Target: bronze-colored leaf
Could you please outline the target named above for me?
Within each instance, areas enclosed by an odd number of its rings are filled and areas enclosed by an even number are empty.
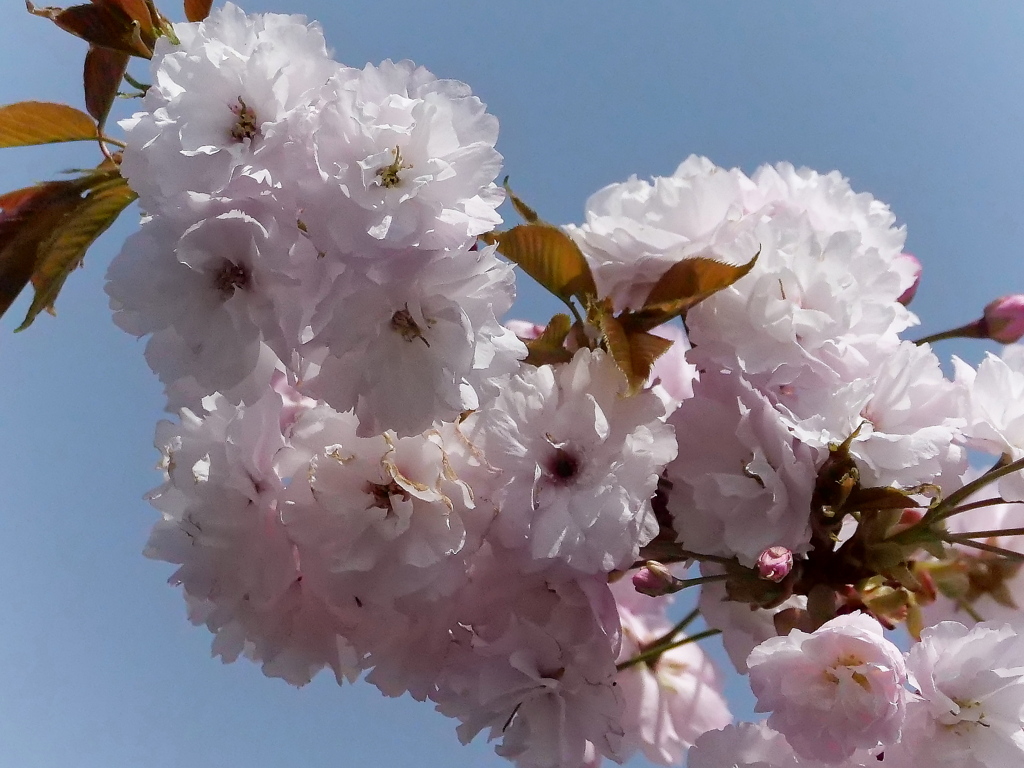
[[[60,227],[39,245],[36,264],[31,280],[36,293],[23,322],[16,330],[20,331],[28,327],[43,309],[52,313],[55,301],[67,277],[81,262],[88,248],[118,217],[137,197],[124,179],[117,179],[94,188],[63,219]]]
[[[106,161],[96,169],[77,179],[45,182],[26,189],[15,190],[0,197],[0,316],[7,310],[30,280],[40,260],[40,247],[61,228],[66,219],[83,201],[83,195],[89,190],[120,178],[116,168]]]
[[[72,181],[45,182],[27,190],[21,190],[5,195],[5,199],[16,200],[9,206],[5,206],[0,214],[0,316],[7,310],[30,280],[37,262],[38,244],[56,228],[63,217],[80,199],[80,186]]]
[[[567,362],[572,359],[572,355],[564,346],[566,338],[571,330],[572,324],[571,318],[564,314],[556,314],[551,319],[539,337],[525,342],[529,352],[524,362],[537,366],[548,364],[554,364]]]
[[[520,267],[546,289],[567,303],[572,296],[583,297],[596,295],[596,288],[588,264],[576,243],[562,230],[543,224],[527,224],[517,226],[505,232],[490,233],[482,238],[489,242],[496,242],[498,251]]]
[[[646,332],[630,332],[615,318],[606,313],[601,322],[601,328],[608,351],[628,381],[628,394],[633,395],[639,392],[649,378],[654,362],[672,347],[672,341]]]
[[[0,107],[0,147],[24,146],[86,140],[95,141],[98,135],[95,121],[87,114],[71,106],[56,103],[28,101]]]
[[[153,16],[145,0],[92,0],[93,4],[105,6],[112,10],[121,12],[130,19],[139,22],[141,37],[151,48],[154,43],[157,35],[156,28],[157,20]]]
[[[202,21],[209,15],[212,4],[212,0],[185,0],[184,4],[185,16],[189,22],[197,22]]]
[[[519,197],[515,195],[508,183],[508,176],[506,176],[503,182],[503,186],[514,208],[527,223],[536,223],[540,222],[539,217],[535,210],[523,202]]]
[[[665,272],[651,290],[642,309],[623,318],[629,328],[637,330],[649,330],[683,314],[701,301],[736,282],[750,271],[757,262],[758,253],[747,264],[739,265],[728,264],[708,257],[692,257],[678,262]]]
[[[0,195],[0,221],[2,221],[6,213],[10,212],[24,201],[36,194],[38,187],[35,186],[16,190]]]
[[[30,2],[26,2],[31,13],[50,19],[62,29],[91,43],[148,59],[152,57],[152,46],[156,37],[148,34],[144,40],[141,22],[132,19],[124,9],[117,3],[78,5],[62,9],[58,8],[38,8]]]
[[[124,74],[127,68],[130,57],[127,53],[95,45],[91,45],[85,59],[84,76],[85,101],[88,110],[102,128],[112,107]]]

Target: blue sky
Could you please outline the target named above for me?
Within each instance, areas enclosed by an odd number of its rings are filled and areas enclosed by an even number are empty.
[[[1014,1],[971,4],[934,0],[892,3],[753,2],[660,0],[522,0],[515,2],[379,0],[249,2],[246,10],[302,13],[321,21],[337,58],[351,65],[409,57],[440,75],[467,81],[502,122],[500,145],[514,189],[552,222],[578,221],[590,192],[631,175],[669,174],[691,152],[752,172],[759,164],[783,160],[849,175],[854,186],[889,203],[909,232],[908,247],[926,266],[915,307],[928,333],[969,321],[994,296],[1024,290],[1021,254],[1024,136],[1024,6]],[[12,334],[29,302],[24,296],[0,325],[0,606],[0,764],[38,768],[415,766],[419,768],[504,765],[483,742],[459,747],[451,723],[415,701],[385,699],[366,684],[340,689],[326,678],[296,691],[243,661],[227,667],[210,658],[208,633],[187,623],[179,594],[164,583],[171,567],[145,560],[140,553],[155,514],[141,498],[158,480],[151,434],[162,409],[161,389],[142,358],[143,344],[113,327],[102,289],[105,266],[135,225],[131,213],[104,237],[60,298],[57,318],[42,317],[27,333]],[[82,104],[78,76],[85,47],[40,18],[29,17],[18,0],[4,0],[0,39],[0,103],[34,99]],[[0,189],[7,190],[95,161],[93,148],[2,149]],[[518,315],[540,321],[557,308],[523,280]],[[938,350],[978,360],[983,346],[952,343]],[[732,686],[737,712],[745,714],[750,703]],[[179,7],[163,3],[164,13],[181,19]]]

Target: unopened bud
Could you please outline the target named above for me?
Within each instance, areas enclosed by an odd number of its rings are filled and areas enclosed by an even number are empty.
[[[632,578],[632,582],[636,590],[642,594],[654,597],[666,595],[676,591],[676,579],[664,564],[653,560],[647,562]]]
[[[757,562],[757,570],[760,578],[775,582],[781,582],[792,570],[794,560],[792,552],[788,548],[781,546],[773,546],[764,550],[760,555]]]
[[[522,320],[514,319],[510,319],[505,321],[504,325],[521,339],[527,341],[536,339],[541,336],[545,329],[545,326]]]
[[[913,282],[896,301],[906,306],[911,302],[916,293],[920,283],[920,278],[922,271],[922,266],[920,262],[914,255],[904,252],[899,255],[897,259],[903,262],[908,267],[908,271],[913,274]]]
[[[1006,344],[1017,343],[1024,335],[1024,295],[1016,294],[1001,297],[989,303],[984,309],[983,322],[987,338]]]

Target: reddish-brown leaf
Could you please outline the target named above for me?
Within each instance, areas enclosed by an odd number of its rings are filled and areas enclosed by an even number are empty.
[[[84,83],[86,107],[102,128],[111,109],[130,58],[127,53],[95,45],[91,45],[85,59],[83,79]]]
[[[184,7],[186,19],[190,22],[197,22],[202,21],[209,15],[212,5],[212,0],[185,0]]]
[[[133,19],[117,4],[96,4],[72,6],[64,9],[52,8],[36,8],[32,3],[27,2],[30,12],[51,19],[61,28],[93,44],[122,51],[129,54],[146,58],[152,58],[151,47],[156,36],[150,35],[148,40],[143,40],[141,23]]]
[[[41,311],[53,312],[54,303],[68,275],[80,265],[88,248],[108,228],[137,196],[123,179],[119,178],[94,188],[63,218],[60,227],[38,246],[36,266],[30,278],[36,293],[23,322],[16,330],[20,331],[28,327]]]
[[[9,199],[17,199],[16,203],[4,208],[0,216],[0,316],[5,312],[28,283],[36,266],[38,245],[46,236],[52,233],[62,218],[80,199],[80,186],[75,182],[69,181],[45,182],[29,190],[19,190],[4,196]]]
[[[40,247],[60,229],[66,219],[83,201],[83,194],[91,189],[119,179],[117,169],[104,162],[99,168],[77,179],[45,182],[30,188],[16,190],[0,197],[0,285],[0,316],[8,309],[31,278],[40,260]]]
[[[122,13],[131,20],[139,22],[141,37],[152,47],[156,37],[156,21],[152,16],[149,8],[144,0],[92,0],[93,4],[104,6],[113,11]]]
[[[97,139],[97,127],[95,121],[85,113],[68,105],[46,102],[29,101],[12,104],[0,107],[0,147],[12,147]]]

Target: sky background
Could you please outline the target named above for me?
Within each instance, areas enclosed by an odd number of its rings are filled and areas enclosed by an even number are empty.
[[[277,0],[247,3],[246,10],[303,13],[322,22],[337,59],[351,65],[408,57],[442,77],[466,80],[501,121],[500,148],[515,190],[550,222],[579,222],[588,194],[631,175],[668,175],[691,152],[752,173],[758,165],[786,160],[822,171],[841,169],[855,187],[889,203],[909,232],[908,247],[926,266],[915,308],[926,334],[972,320],[993,296],[1024,291],[1021,250],[1024,192],[1024,6],[1019,2],[790,2],[554,0],[413,2],[409,0]],[[143,559],[141,550],[156,514],[141,497],[159,481],[151,435],[164,403],[159,384],[143,362],[143,344],[113,327],[102,289],[105,267],[138,220],[134,208],[100,241],[59,298],[57,319],[43,316],[26,332],[12,335],[29,303],[24,295],[0,324],[0,764],[33,768],[190,768],[394,766],[461,768],[505,765],[482,740],[461,748],[452,723],[410,699],[387,700],[365,683],[341,689],[325,677],[298,691],[244,661],[226,667],[209,656],[210,635],[188,624],[179,593],[164,583],[173,567]],[[0,0],[0,104],[32,99],[82,104],[79,80],[85,45],[25,11],[20,0]],[[0,192],[52,177],[62,169],[96,164],[95,147],[79,146],[0,150]],[[541,322],[558,308],[522,279],[517,315]],[[751,700],[738,679],[729,685],[735,713],[749,718]],[[979,361],[983,345],[951,342],[937,350]],[[179,4],[160,2],[164,14],[183,19]]]

